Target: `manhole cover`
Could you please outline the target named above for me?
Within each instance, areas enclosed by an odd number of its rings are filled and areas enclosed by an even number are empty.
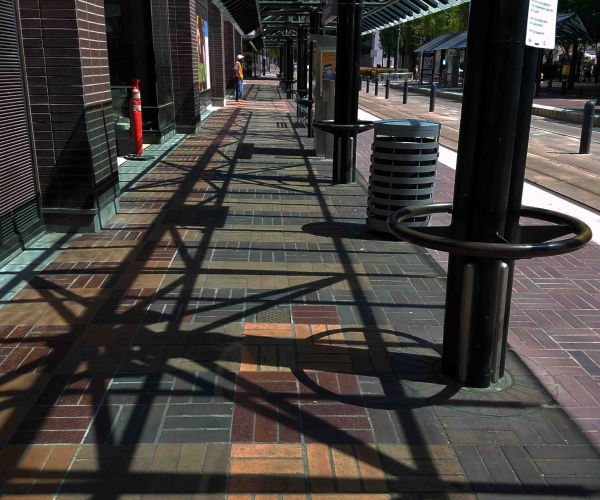
[[[289,310],[284,310],[270,309],[266,310],[260,311],[256,313],[256,323],[291,323],[290,312]]]

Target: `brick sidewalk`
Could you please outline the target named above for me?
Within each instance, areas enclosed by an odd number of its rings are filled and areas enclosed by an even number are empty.
[[[121,167],[124,190],[120,213],[102,233],[79,236],[0,310],[2,412],[0,416],[0,488],[4,498],[194,498],[198,495],[258,500],[366,498],[472,498],[490,493],[588,496],[600,492],[600,461],[594,447],[557,403],[565,392],[537,361],[509,352],[510,386],[500,392],[474,391],[453,386],[438,375],[445,274],[427,251],[406,243],[364,235],[366,193],[364,179],[353,186],[332,186],[330,161],[315,158],[304,128],[295,126],[295,113],[270,83],[247,83],[248,102],[218,110],[205,122],[202,133],[151,148],[160,158],[155,164],[126,164]],[[440,168],[441,191],[451,188],[449,172]]]

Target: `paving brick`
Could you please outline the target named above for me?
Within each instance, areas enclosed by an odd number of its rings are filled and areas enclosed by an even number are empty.
[[[332,446],[331,451],[336,481],[339,491],[344,492],[353,492],[362,490],[360,482],[360,478],[358,468],[352,447],[349,445]]]
[[[311,492],[334,492],[334,485],[331,462],[328,446],[321,444],[307,444],[306,451],[308,462],[308,471],[310,479]]]
[[[234,444],[231,448],[231,457],[236,458],[301,458],[303,454],[302,447],[299,445],[281,444],[263,444],[241,445]]]
[[[520,446],[503,446],[502,449],[504,453],[525,489],[529,492],[544,493],[550,493],[551,489],[545,479],[543,475],[530,458],[525,449]]]
[[[368,446],[364,446],[355,446],[356,455],[359,463],[359,467],[365,490],[373,492],[384,492],[388,490],[385,480],[385,477],[378,454],[376,449]]]

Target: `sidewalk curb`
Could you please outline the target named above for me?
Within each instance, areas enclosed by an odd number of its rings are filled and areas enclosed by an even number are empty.
[[[533,104],[533,115],[544,117],[560,121],[582,124],[583,120],[583,112],[576,111],[562,108],[555,108],[537,104]],[[463,95],[461,93],[445,91],[437,88],[436,93],[438,97],[458,102],[462,102]],[[413,93],[429,96],[431,91],[427,88],[413,87],[409,87],[409,91]],[[600,115],[596,115],[594,119],[594,127],[600,127]],[[402,86],[396,86],[392,84],[391,87],[399,89]]]

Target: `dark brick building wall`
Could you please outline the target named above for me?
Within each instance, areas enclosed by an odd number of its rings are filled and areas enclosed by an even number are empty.
[[[46,223],[53,229],[68,231],[99,230],[100,218],[109,218],[117,210],[118,175],[105,30],[103,0],[20,0],[20,6],[26,69],[27,73],[43,210]]]
[[[198,131],[200,123],[200,114],[197,85],[198,66],[196,40],[196,0],[169,0],[169,25],[173,79],[173,89],[175,109],[175,118],[177,131],[184,133],[193,133]]]
[[[199,91],[198,64],[197,31],[197,15],[201,18],[209,18],[205,3],[194,0],[168,0],[169,6],[169,25],[171,52],[171,60],[173,75],[173,89],[175,109],[175,118],[177,131],[183,133],[194,133],[199,131],[201,120],[202,111],[210,102],[211,90]],[[209,24],[209,37],[211,28]]]
[[[224,106],[226,94],[226,73],[225,58],[224,35],[224,19],[219,9],[211,2],[209,2],[208,12],[209,22],[209,39],[210,61],[211,88],[212,94],[212,103],[217,106]]]
[[[232,24],[227,20],[223,18],[224,30],[224,40],[225,62],[225,72],[227,87],[232,89],[233,85],[233,80],[232,76],[233,72],[233,67],[235,63],[235,57],[239,52],[235,53],[234,36],[234,29]]]
[[[158,110],[158,127],[160,131],[160,140],[164,141],[172,136],[175,132],[175,115],[173,103],[173,81],[171,61],[171,48],[169,24],[169,0],[151,0],[152,35],[154,58],[154,66],[156,81],[156,103]]]

